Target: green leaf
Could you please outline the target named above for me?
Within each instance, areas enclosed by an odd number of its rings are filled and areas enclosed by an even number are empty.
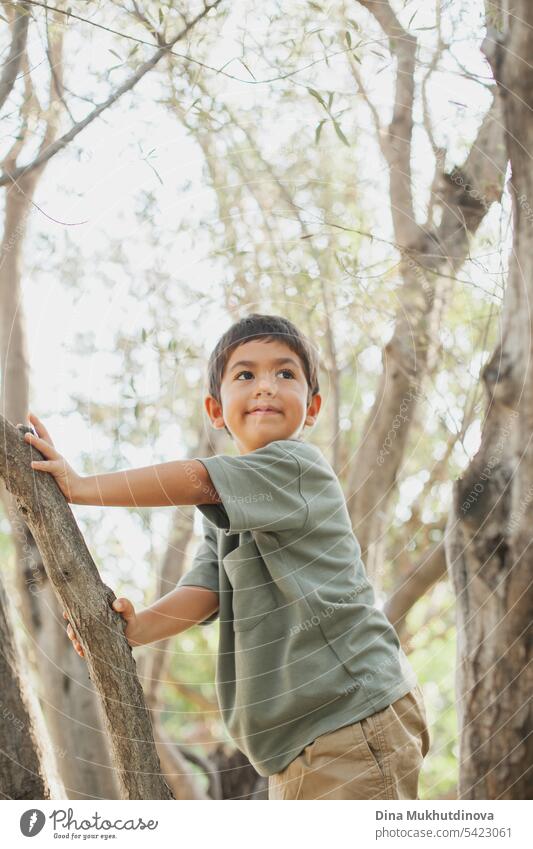
[[[333,119],[333,123],[335,130],[336,133],[338,137],[346,146],[350,147],[350,145],[340,126],[335,119]]]
[[[321,43],[326,51],[324,57],[325,62],[327,67],[330,65],[328,55],[328,46],[325,42],[323,38],[320,34],[318,34],[318,38]]]
[[[148,163],[153,171],[155,175],[161,184],[162,185],[164,185],[164,183],[161,177],[155,167],[149,163]]]
[[[200,102],[200,97],[197,97],[190,106],[186,109],[184,114],[186,114],[195,107],[198,102]]]
[[[352,46],[352,42],[351,35],[349,31],[346,31],[345,34],[345,39],[347,43],[348,47],[350,47]]]
[[[163,24],[164,20],[163,10],[160,6],[158,11],[159,13],[159,20],[160,24]]]
[[[326,122],[327,119],[322,119],[319,123],[316,128],[315,133],[315,144],[318,144],[320,136],[321,131],[323,126]]]
[[[391,66],[391,62],[390,61],[388,62],[380,68],[378,70],[376,73],[376,77],[378,75],[387,68]]]
[[[147,335],[145,328],[142,328],[141,335],[142,340],[143,344],[145,341],[146,343]]]
[[[309,88],[308,87],[308,91],[323,107],[327,112],[327,108],[325,103],[321,96],[315,89]]]

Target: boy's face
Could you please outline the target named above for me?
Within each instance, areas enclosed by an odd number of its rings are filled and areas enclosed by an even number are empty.
[[[321,396],[317,393],[307,406],[308,385],[300,358],[286,344],[276,341],[253,340],[240,345],[233,351],[225,369],[221,385],[221,405],[211,396],[207,396],[204,402],[207,412],[214,427],[220,429],[226,426],[235,441],[240,454],[248,453],[264,446],[275,440],[297,437],[302,429],[315,423],[321,404]],[[272,411],[253,411],[257,407],[271,407]],[[288,361],[276,362],[284,359]]]

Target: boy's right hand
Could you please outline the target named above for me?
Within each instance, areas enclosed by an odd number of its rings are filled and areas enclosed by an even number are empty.
[[[138,631],[138,621],[136,613],[132,603],[127,598],[116,598],[112,605],[115,611],[121,614],[127,624],[124,632],[130,646],[135,646],[141,644],[135,641],[135,632]],[[67,630],[67,634],[72,643],[75,650],[80,657],[84,657],[84,651],[76,636],[68,619],[67,611],[63,611],[63,617],[68,621]]]
[[[36,415],[29,413],[28,420],[33,427],[37,435],[29,432],[24,433],[24,440],[39,451],[45,459],[37,459],[31,462],[31,466],[34,470],[47,472],[53,475],[59,488],[69,503],[75,503],[81,491],[83,483],[83,477],[78,475],[56,449],[51,437],[46,428]]]

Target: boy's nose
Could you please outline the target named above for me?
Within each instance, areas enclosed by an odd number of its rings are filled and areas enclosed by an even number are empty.
[[[267,381],[260,381],[255,395],[256,396],[264,394],[272,398],[276,393],[276,389],[275,385],[271,382]]]
[[[267,376],[262,376],[258,381],[257,388],[257,392],[262,391],[268,392],[271,394],[275,394],[276,390],[276,382],[275,378]]]

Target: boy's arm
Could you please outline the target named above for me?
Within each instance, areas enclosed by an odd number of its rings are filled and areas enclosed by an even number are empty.
[[[131,636],[125,631],[131,646],[147,644],[175,635],[208,618],[218,609],[219,603],[218,594],[204,587],[184,586],[175,589],[162,597],[149,607],[139,612],[136,616],[136,627]]]
[[[205,466],[198,460],[175,461],[123,471],[83,477],[76,473],[57,450],[45,426],[34,414],[30,414],[29,420],[36,429],[36,433],[25,432],[24,440],[44,456],[31,462],[33,469],[51,474],[69,503],[89,505],[150,507],[180,505],[217,504],[221,501]]]
[[[124,634],[130,646],[134,647],[157,641],[179,633],[208,618],[217,610],[219,605],[218,594],[206,588],[191,586],[177,588],[161,598],[148,608],[136,613],[132,604],[127,598],[117,598],[113,603],[113,608],[121,614],[126,623]],[[66,631],[75,651],[84,658],[84,650],[69,621]],[[65,610],[62,615],[68,620],[68,615]]]
[[[160,464],[111,473],[82,477],[77,488],[73,494],[72,503],[89,505],[152,507],[178,505],[216,504],[221,501],[204,465],[198,459],[197,460],[173,461]]]

